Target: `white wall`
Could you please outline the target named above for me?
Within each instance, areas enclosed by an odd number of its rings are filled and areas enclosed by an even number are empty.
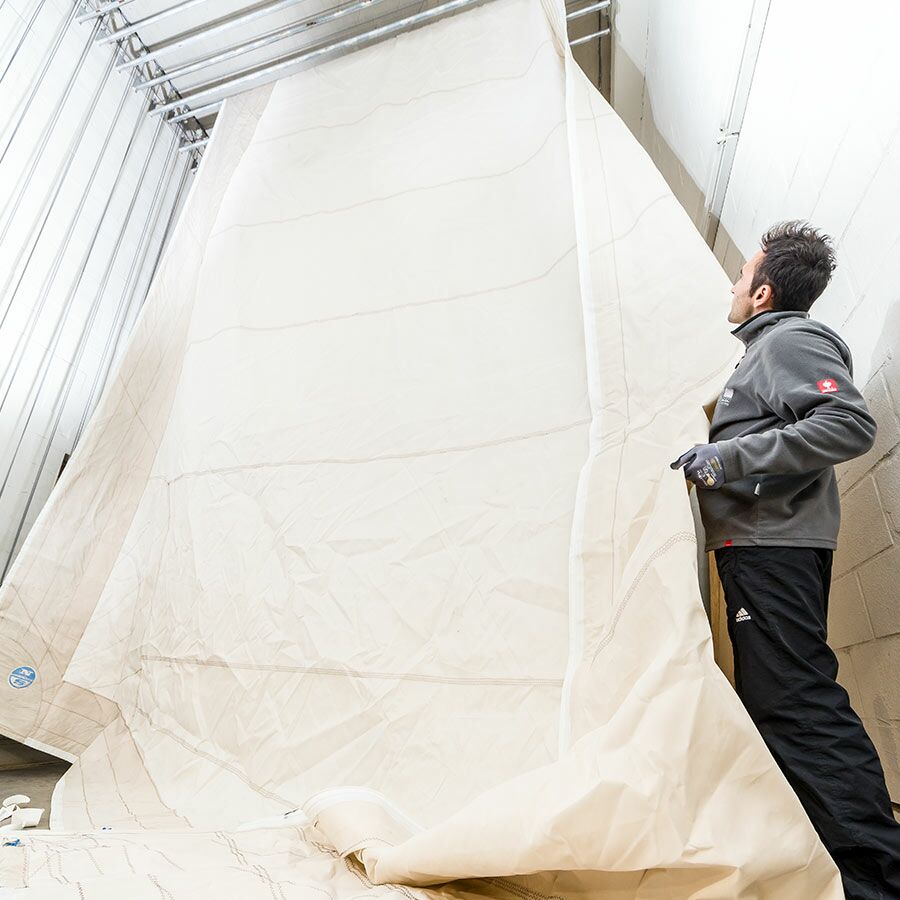
[[[831,284],[812,313],[842,333],[854,353],[855,377],[879,423],[879,435],[874,451],[838,470],[843,506],[843,525],[835,561],[830,616],[830,641],[838,650],[842,679],[882,756],[893,798],[900,801],[900,286],[896,266],[900,253],[900,70],[895,39],[900,30],[900,5],[890,0],[864,0],[851,8],[834,0],[819,0],[813,16],[807,3],[772,1],[723,210],[722,227],[742,256],[755,251],[759,233],[779,218],[807,218],[835,238],[839,265]]]
[[[651,4],[645,72],[647,103],[662,137],[670,146],[679,148],[679,158],[692,179],[703,188],[707,184],[717,156],[717,139],[726,119],[734,90],[743,44],[753,0],[702,0],[688,4],[656,1]],[[677,70],[678,78],[670,78],[670,73]]]
[[[723,148],[718,139],[726,127],[735,91],[754,0],[688,0],[676,4],[669,0],[619,0],[615,7],[612,97],[614,106],[647,150],[698,227],[705,230],[704,192],[713,180]]]
[[[175,153],[175,134],[142,112],[143,97],[130,90],[126,75],[111,69],[113,48],[91,45],[91,26],[72,21],[70,0],[6,0],[0,7],[0,244],[0,574],[4,571],[14,547],[19,547],[54,484],[64,455],[72,450],[86,414],[94,407],[111,362],[140,307],[188,159]]]
[[[896,213],[900,186],[900,101],[900,68],[895,41],[900,29],[900,5],[892,0],[862,0],[851,7],[836,0],[818,0],[813,15],[811,3],[774,0],[770,9],[721,221],[734,242],[745,254],[754,250],[760,233],[773,222],[783,218],[807,218],[836,238],[840,264],[831,286],[816,307],[816,316],[841,330],[854,351],[857,379],[863,384],[883,360],[882,327],[891,305],[897,301],[897,275],[891,262],[900,249],[900,216]]]
[[[764,0],[768,10],[735,151],[719,227],[706,233],[726,271],[733,277],[744,258],[756,251],[760,234],[775,221],[794,218],[808,219],[835,238],[839,265],[831,285],[813,309],[813,315],[843,333],[855,357],[855,381],[862,387],[880,427],[876,446],[870,453],[838,470],[843,500],[843,526],[835,559],[829,637],[840,658],[842,679],[880,752],[894,799],[900,801],[900,393],[900,283],[895,266],[900,257],[900,62],[895,41],[900,31],[900,4],[893,0],[862,0],[850,6],[837,0]],[[710,161],[709,140],[729,85],[735,85],[735,49],[749,27],[752,3],[712,4],[702,0],[619,0],[616,13],[627,49],[634,54],[635,37],[644,32],[642,106],[636,113],[634,89],[615,96],[619,62],[614,63],[613,100],[701,228]],[[622,82],[629,88],[634,80],[627,72]]]

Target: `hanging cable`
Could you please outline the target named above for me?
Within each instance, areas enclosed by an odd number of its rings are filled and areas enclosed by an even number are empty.
[[[169,240],[173,232],[173,225],[177,220],[183,205],[186,201],[189,192],[183,188],[189,176],[193,173],[192,160],[187,159],[176,196],[174,205],[163,236],[151,273],[151,280],[148,284],[148,289],[156,270],[168,247]]]
[[[4,372],[0,379],[0,388],[6,383],[6,389],[0,401],[0,414],[5,406],[12,382],[11,373],[21,360],[25,348],[33,335],[37,323],[42,312],[67,249],[76,230],[79,218],[89,198],[94,183],[101,169],[103,158],[102,152],[95,161],[90,177],[77,206],[69,221],[64,238],[60,241],[53,259],[39,291],[37,302],[33,304],[25,327],[19,335],[13,352],[9,354]],[[131,81],[125,89],[115,115],[111,120],[106,133],[102,147],[108,146],[130,93]],[[25,269],[7,306],[7,312],[13,302],[24,277]],[[145,105],[143,105],[135,127],[137,128],[143,120]]]
[[[15,287],[0,317],[0,331],[1,333],[11,307],[46,226],[59,198],[62,188],[68,177],[75,157],[80,148],[90,122],[98,106],[100,97],[107,84],[112,73],[112,67],[116,57],[115,52],[110,58],[108,65],[87,106],[78,127],[72,136],[66,152],[23,242],[20,247],[15,260],[8,268],[8,276],[0,291],[0,304],[7,295],[12,282],[27,252],[27,256]],[[121,112],[130,94],[130,87],[126,85],[121,97],[114,121]],[[0,237],[0,245],[6,239],[7,233],[5,228]],[[10,216],[9,223],[14,222],[14,216]]]
[[[72,8],[61,24],[50,47],[47,52],[23,100],[21,100],[12,118],[14,125],[10,136],[0,155],[0,163],[1,165],[32,104],[55,58],[61,44],[77,10],[77,6],[73,4]]]
[[[27,22],[17,45],[0,76],[0,84],[2,82],[22,48],[39,14],[46,3],[46,0],[38,0],[30,18]]]
[[[114,319],[101,356],[101,363],[98,367],[72,442],[72,453],[78,444],[86,423],[104,390],[116,352],[123,338],[125,323],[130,317],[131,306],[138,295],[136,288],[147,259],[153,236],[156,232],[164,205],[165,194],[177,161],[176,151],[178,139],[173,133],[171,144],[149,210],[146,222],[142,230],[137,252],[133,255],[131,265],[122,290]]]
[[[68,291],[61,315],[57,322],[52,336],[44,350],[39,368],[28,395],[32,397],[31,404],[3,480],[0,484],[0,499],[8,487],[11,474],[36,408],[38,399],[49,371],[49,358],[56,350],[62,330],[66,323],[75,297],[96,244],[102,226],[106,220],[113,198],[125,172],[141,126],[144,122],[148,104],[142,104],[139,115],[122,159],[112,187],[108,195],[99,220],[81,260],[76,276]]]
[[[93,38],[99,28],[95,27],[83,49],[75,68],[70,77],[66,79],[65,89],[58,99],[51,114],[31,152],[25,175],[17,180],[17,189],[14,195],[7,201],[2,214],[5,223],[0,231],[0,245],[5,241],[12,220],[23,198],[26,194],[36,171],[58,122],[63,109],[82,70],[92,47]],[[108,63],[110,73],[115,58]]]
[[[162,121],[155,130],[136,185],[132,193],[130,202],[122,220],[118,235],[95,292],[77,341],[73,357],[69,361],[51,410],[52,423],[49,430],[49,435],[44,438],[45,446],[33,481],[0,577],[0,583],[4,579],[15,556],[15,551],[54,442],[64,410],[93,325],[103,300],[108,283],[121,249],[157,145],[162,128]],[[111,201],[118,185],[118,179],[110,195]]]

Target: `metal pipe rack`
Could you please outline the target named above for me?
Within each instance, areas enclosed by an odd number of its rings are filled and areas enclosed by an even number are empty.
[[[225,75],[181,90],[176,87],[184,78],[345,19],[388,0],[346,0],[312,14],[306,13],[289,23],[218,48],[209,40],[232,29],[245,27],[270,15],[291,10],[305,0],[265,0],[222,17],[211,17],[199,27],[170,33],[148,46],[140,34],[205,3],[212,9],[212,0],[181,0],[134,21],[129,20],[126,7],[135,0],[76,0],[80,9],[77,22],[100,22],[97,44],[117,44],[122,52],[117,70],[138,70],[135,90],[147,92],[151,98],[150,114],[162,118],[180,133],[184,149],[196,156],[209,141],[212,124],[200,120],[213,118],[226,98],[260,84],[271,82],[302,66],[350,52],[383,39],[403,33],[489,0],[446,0],[424,10],[419,3],[415,12],[409,12],[410,7],[395,9],[379,22],[359,23],[326,38],[293,49],[261,63],[236,68]],[[586,4],[566,9],[566,20],[572,22],[593,14],[610,16],[611,0],[586,0]],[[172,62],[168,69],[160,62],[194,45],[207,48],[191,59]],[[569,42],[574,47],[607,37],[612,29],[607,26]]]

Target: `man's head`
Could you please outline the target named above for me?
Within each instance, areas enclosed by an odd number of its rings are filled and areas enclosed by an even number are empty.
[[[827,286],[836,264],[831,239],[807,223],[798,220],[776,224],[762,236],[760,250],[743,264],[739,278],[732,288],[732,303],[728,321],[734,324],[740,324],[755,315],[768,310],[793,310],[808,311]]]

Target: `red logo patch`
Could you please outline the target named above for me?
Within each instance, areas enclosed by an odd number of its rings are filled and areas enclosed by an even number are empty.
[[[817,382],[820,393],[825,394],[838,392],[838,386],[835,380],[830,378],[826,378]]]

